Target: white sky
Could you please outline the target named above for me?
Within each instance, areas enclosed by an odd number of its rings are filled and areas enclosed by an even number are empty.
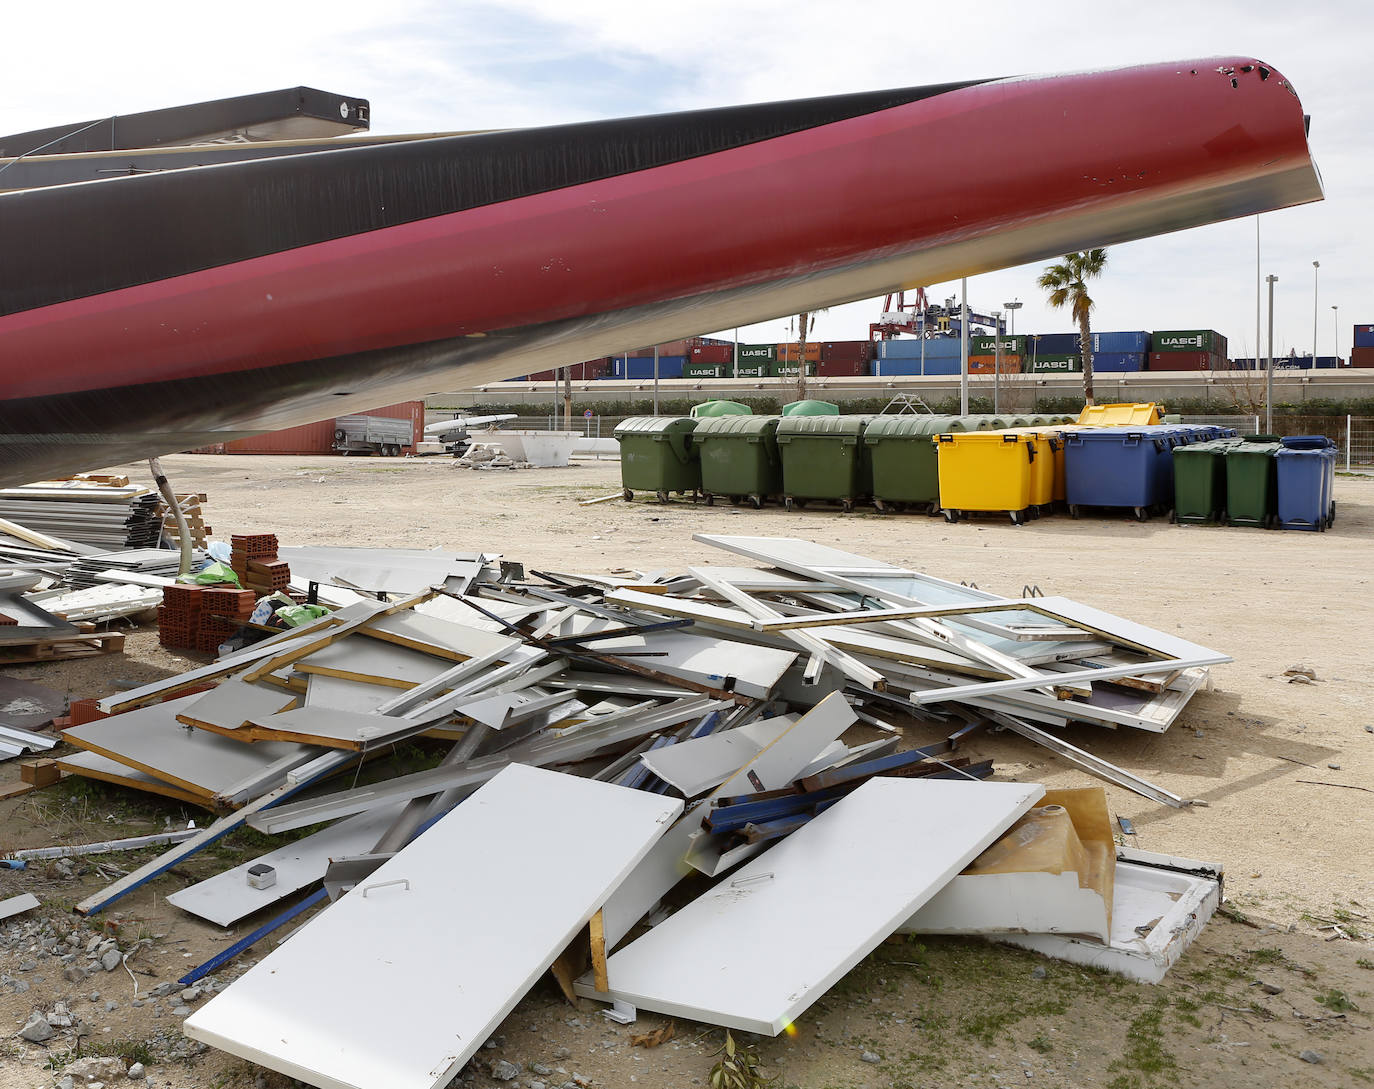
[[[1312,118],[1311,148],[1326,185],[1326,201],[1261,217],[1262,272],[1276,274],[1275,352],[1312,347],[1314,304],[1312,260],[1322,262],[1316,303],[1319,353],[1334,352],[1333,304],[1339,305],[1339,355],[1348,356],[1352,323],[1374,321],[1369,252],[1374,215],[1374,150],[1371,146],[1374,6],[1361,0],[1136,2],[1068,0],[1034,4],[979,0],[941,7],[887,2],[799,3],[794,0],[684,0],[671,4],[617,0],[504,0],[499,4],[413,0],[300,6],[247,0],[225,5],[73,0],[60,4],[5,4],[6,59],[0,103],[0,134],[300,84],[371,99],[374,133],[524,126],[946,81],[1226,55],[1254,55],[1287,76]],[[1253,218],[1113,247],[1106,276],[1095,288],[1097,330],[1214,327],[1229,337],[1233,356],[1253,354],[1255,338],[1255,222]],[[969,305],[986,311],[1018,297],[1017,332],[1067,331],[1068,316],[1048,312],[1034,283],[1039,264],[986,275],[969,282]],[[863,338],[882,305],[880,300],[839,307],[818,317],[813,338]],[[768,341],[788,337],[787,322],[775,321],[740,330],[742,340]],[[957,293],[958,284],[931,286],[933,300]]]

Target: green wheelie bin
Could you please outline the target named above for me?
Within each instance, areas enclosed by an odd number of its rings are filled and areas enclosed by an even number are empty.
[[[880,415],[870,420],[863,434],[863,442],[871,469],[873,502],[876,509],[882,513],[916,507],[935,514],[939,509],[937,446],[934,438],[937,434],[968,431],[970,426],[959,416],[903,415]]]
[[[871,492],[871,475],[862,439],[866,423],[872,418],[864,415],[787,416],[779,421],[776,438],[782,463],[784,506],[789,510],[815,499],[837,502],[847,512],[852,510],[855,503]]]
[[[623,497],[628,503],[637,491],[653,491],[661,503],[668,502],[670,493],[691,494],[694,499],[701,486],[700,464],[693,441],[693,432],[698,420],[688,417],[630,417],[616,427],[614,434],[620,445]]]
[[[743,415],[752,415],[752,409],[747,405],[729,400],[711,400],[694,405],[690,412],[691,417],[699,419],[722,416]]]
[[[1227,521],[1229,525],[1269,528],[1277,524],[1277,467],[1274,455],[1282,448],[1280,437],[1272,435],[1247,435],[1225,451]]]
[[[1176,447],[1173,452],[1174,502],[1173,521],[1185,524],[1200,524],[1223,520],[1227,506],[1227,450],[1241,441],[1235,437],[1207,441]]]
[[[730,415],[699,420],[691,438],[700,458],[702,490],[708,505],[712,505],[716,496],[726,496],[734,503],[749,502],[757,509],[761,508],[769,497],[780,495],[783,489],[782,465],[776,441],[779,420],[777,416]]]

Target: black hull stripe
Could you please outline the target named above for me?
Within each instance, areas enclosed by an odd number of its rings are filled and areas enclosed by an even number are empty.
[[[0,315],[7,315],[374,230],[665,165],[900,106],[988,81],[979,80],[948,84],[356,148],[159,175],[122,178],[80,186],[0,194],[0,238],[5,239],[5,259],[0,264]]]

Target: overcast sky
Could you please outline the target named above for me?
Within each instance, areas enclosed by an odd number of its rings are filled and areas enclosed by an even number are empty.
[[[1114,0],[1065,0],[1036,4],[981,0],[943,6],[866,2],[797,4],[796,0],[689,0],[667,5],[645,0],[503,0],[501,4],[399,0],[298,5],[247,0],[226,4],[76,2],[4,6],[6,57],[0,102],[0,134],[299,84],[371,99],[373,132],[388,133],[525,126],[955,80],[1231,55],[1253,55],[1289,78],[1311,119],[1311,146],[1327,190],[1324,202],[1261,216],[1262,271],[1276,275],[1275,352],[1311,350],[1314,312],[1313,260],[1319,260],[1318,353],[1348,355],[1353,322],[1374,322],[1370,250],[1374,213],[1374,154],[1371,138],[1374,8],[1360,0],[1118,3]],[[1253,354],[1255,339],[1255,218],[1115,246],[1106,276],[1095,288],[1095,329],[1216,328],[1229,337],[1233,355]],[[970,306],[986,310],[1020,298],[1017,332],[1067,331],[1068,317],[1047,311],[1034,281],[1040,265],[980,276],[969,283]],[[880,300],[842,306],[819,316],[813,338],[863,338],[882,304]],[[775,321],[741,330],[741,340],[769,341],[788,337],[787,322]],[[934,300],[957,293],[958,284],[931,286]],[[1339,305],[1339,342],[1335,340],[1332,305]]]

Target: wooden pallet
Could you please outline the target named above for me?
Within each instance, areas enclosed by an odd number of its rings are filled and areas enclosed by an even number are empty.
[[[207,501],[206,493],[177,494],[178,502],[184,514],[193,547],[205,549],[213,527],[205,524],[201,505]],[[180,545],[180,539],[174,516],[164,501],[158,509],[162,516],[164,533],[176,547]]]
[[[90,657],[123,652],[126,635],[122,633],[91,632],[64,638],[0,647],[0,665],[7,664],[32,663]]]

